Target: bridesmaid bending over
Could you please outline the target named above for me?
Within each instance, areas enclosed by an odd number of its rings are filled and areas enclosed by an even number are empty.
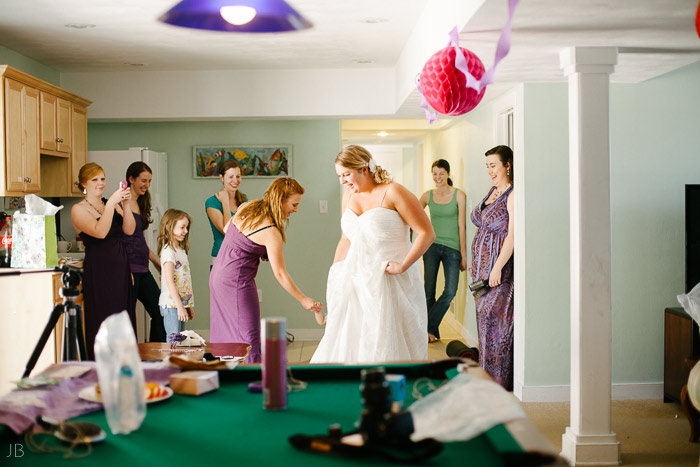
[[[316,320],[320,325],[326,323],[322,311],[322,304],[303,294],[294,282],[286,269],[283,252],[283,247],[286,240],[286,225],[291,214],[297,212],[304,189],[296,180],[289,178],[277,178],[270,186],[261,199],[244,203],[238,209],[235,215],[224,227],[225,236],[210,275],[210,342],[229,342],[248,343],[251,347],[246,363],[256,363],[261,361],[260,336],[260,307],[255,280],[260,260],[268,259],[275,277],[282,287],[306,309],[314,312]]]

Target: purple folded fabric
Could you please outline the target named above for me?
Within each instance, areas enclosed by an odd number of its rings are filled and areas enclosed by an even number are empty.
[[[84,388],[97,384],[96,362],[67,362],[59,365],[72,365],[89,366],[90,370],[80,377],[74,378],[63,378],[58,385],[46,388],[26,389],[16,389],[0,398],[0,424],[6,425],[17,434],[21,433],[36,426],[36,420],[38,416],[42,415],[59,420],[69,419],[80,415],[102,409],[102,404],[85,400],[78,397],[78,393]],[[181,369],[166,367],[160,362],[142,362],[146,381],[167,385],[171,374],[178,373]]]

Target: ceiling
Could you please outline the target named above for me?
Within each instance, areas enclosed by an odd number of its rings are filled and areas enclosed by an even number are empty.
[[[312,29],[298,32],[274,34],[237,34],[184,29],[160,23],[156,18],[175,4],[176,0],[0,0],[0,45],[62,72],[295,69],[360,69],[396,67],[408,44],[414,40],[430,11],[437,11],[451,0],[287,0],[315,25]],[[700,60],[700,41],[693,25],[698,0],[522,0],[514,14],[511,52],[501,63],[495,76],[496,83],[487,88],[486,100],[521,82],[564,82],[558,56],[560,49],[572,46],[617,46],[621,54],[611,81],[633,83],[644,81]],[[461,45],[475,52],[488,68],[492,63],[499,34],[507,19],[507,0],[470,0],[477,12],[470,18],[454,18],[460,27]],[[392,118],[412,119],[424,117],[415,90],[405,100]],[[447,45],[447,31],[431,31],[427,33],[442,37]],[[91,25],[82,29],[65,25]],[[420,69],[409,71],[417,75]]]

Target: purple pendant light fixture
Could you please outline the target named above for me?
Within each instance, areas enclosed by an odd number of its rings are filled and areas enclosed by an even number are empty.
[[[162,22],[177,26],[198,29],[232,32],[265,33],[303,30],[311,27],[312,23],[302,16],[283,0],[183,0],[159,18]]]

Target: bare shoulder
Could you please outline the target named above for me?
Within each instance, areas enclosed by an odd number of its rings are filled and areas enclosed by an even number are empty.
[[[71,215],[74,216],[78,216],[83,214],[88,213],[88,208],[81,202],[78,203],[72,206],[71,211]]]
[[[401,212],[409,208],[413,209],[414,207],[420,210],[424,209],[419,200],[414,194],[401,184],[392,181],[387,189],[385,206],[398,211]]]
[[[457,197],[458,201],[462,201],[462,202],[466,200],[466,196],[465,192],[457,188],[456,189],[457,193]]]
[[[391,182],[387,189],[387,197],[396,200],[406,200],[404,199],[419,200],[416,196],[404,186],[396,182]]]
[[[260,231],[250,236],[255,237],[254,240],[257,243],[267,246],[271,246],[278,243],[281,244],[283,243],[281,233],[278,228],[274,225],[270,219],[265,219],[255,230],[261,229]],[[266,228],[265,227],[269,226],[272,225],[272,227]]]

